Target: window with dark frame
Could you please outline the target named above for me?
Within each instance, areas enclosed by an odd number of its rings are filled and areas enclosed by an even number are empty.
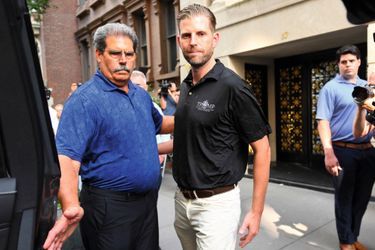
[[[84,41],[81,41],[81,45],[82,61],[82,72],[83,80],[85,81],[89,79],[90,77],[90,68],[89,51],[89,46],[87,41],[86,40],[82,40]]]
[[[143,10],[139,10],[134,13],[135,21],[135,29],[138,36],[139,42],[139,49],[137,59],[137,64],[141,67],[147,67],[148,65],[148,61],[147,52],[148,48],[147,43],[147,35],[144,16],[145,17]]]
[[[164,23],[164,30],[162,38],[162,46],[166,46],[164,49],[167,55],[166,59],[163,63],[167,72],[175,71],[175,69],[177,62],[177,55],[176,32],[176,24],[175,9],[172,0],[162,0],[161,2],[164,12],[163,14],[164,20],[161,21]]]

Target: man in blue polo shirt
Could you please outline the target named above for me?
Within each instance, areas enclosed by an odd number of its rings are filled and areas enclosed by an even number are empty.
[[[352,134],[353,121],[356,113],[357,105],[353,102],[352,93],[355,86],[363,86],[366,82],[358,77],[358,70],[361,63],[359,49],[353,45],[346,45],[337,50],[336,54],[339,70],[339,74],[322,88],[319,94],[316,119],[318,120],[318,129],[325,156],[325,166],[327,170],[333,177],[333,183],[335,190],[335,206],[336,226],[341,250],[345,250],[366,249],[358,240],[361,222],[370,198],[375,176],[375,150],[371,145],[370,140],[373,134],[372,132],[357,138]]]
[[[133,30],[124,24],[110,23],[98,28],[94,35],[94,43],[96,50],[96,57],[99,68],[93,77],[73,94],[65,105],[56,140],[61,172],[59,197],[62,205],[63,214],[49,234],[44,246],[45,248],[54,249],[60,247],[75,229],[79,221],[83,242],[86,249],[158,249],[158,225],[156,204],[160,173],[155,134],[173,132],[173,117],[162,117],[154,107],[151,99],[147,92],[135,85],[129,80],[136,62],[137,37]],[[78,202],[78,173],[82,176],[83,187]]]

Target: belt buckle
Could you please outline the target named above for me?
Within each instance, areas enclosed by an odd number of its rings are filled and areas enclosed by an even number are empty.
[[[194,196],[194,191],[187,191],[187,193],[189,197],[189,199],[196,199],[195,194]]]
[[[181,191],[183,195],[186,199],[196,199],[196,197],[195,197],[193,192],[192,194],[192,191],[185,190],[181,190]]]

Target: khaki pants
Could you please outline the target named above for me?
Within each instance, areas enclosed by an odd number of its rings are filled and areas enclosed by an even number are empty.
[[[183,250],[228,250],[235,249],[239,222],[241,212],[240,199],[240,191],[238,186],[236,188],[227,192],[206,198],[190,199],[186,199],[178,189],[175,194],[175,220],[174,224],[176,232],[180,240]]]

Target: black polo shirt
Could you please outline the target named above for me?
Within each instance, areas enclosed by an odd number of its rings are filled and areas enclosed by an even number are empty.
[[[271,129],[249,87],[240,77],[217,60],[215,65],[197,84],[193,85],[191,72],[181,85],[180,99],[175,114],[174,146],[173,159],[173,175],[175,180],[180,187],[188,189],[208,189],[236,183],[242,178],[245,172],[248,158],[248,144],[262,138],[271,133]]]

